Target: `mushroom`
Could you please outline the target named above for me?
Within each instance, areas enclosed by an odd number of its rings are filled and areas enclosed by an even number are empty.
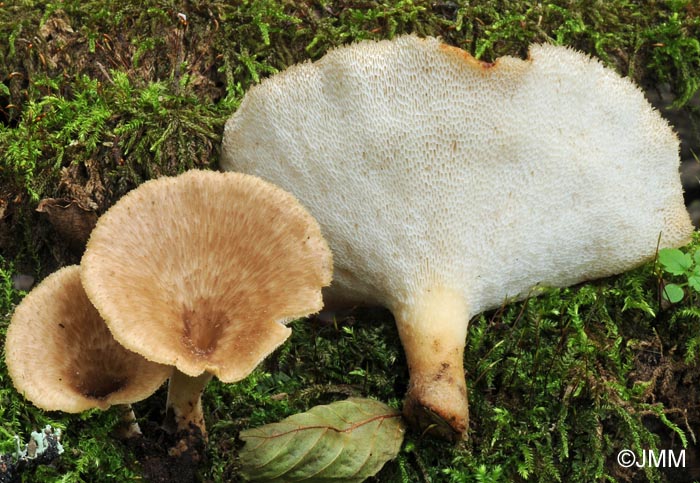
[[[113,405],[126,405],[146,398],[162,385],[172,371],[169,367],[153,363],[119,345],[114,339],[98,312],[87,298],[80,281],[80,266],[74,265],[65,267],[50,275],[31,291],[16,308],[7,331],[5,348],[8,371],[16,389],[39,408],[75,413],[93,408],[106,409]],[[125,413],[131,428],[127,435],[139,433],[132,411],[127,407]]]
[[[334,254],[334,282],[324,295],[328,303],[386,305],[394,314],[410,370],[410,382],[403,414],[420,427],[434,424],[445,437],[460,439],[468,429],[467,392],[463,367],[463,354],[469,319],[483,311],[531,294],[534,286],[564,286],[629,270],[654,256],[660,236],[661,247],[687,244],[693,227],[684,208],[678,170],[678,140],[665,120],[647,103],[638,87],[589,57],[566,47],[532,45],[527,60],[504,56],[492,64],[477,61],[467,53],[434,39],[403,36],[391,41],[367,41],[336,49],[315,63],[298,64],[252,88],[225,126],[221,167],[260,176],[295,194],[318,220]]]
[[[166,421],[180,430],[200,431],[206,436],[200,396],[207,383],[214,374],[223,382],[235,382],[244,378],[269,354],[287,339],[292,331],[284,323],[317,311],[322,307],[321,288],[330,284],[332,269],[331,253],[316,222],[293,196],[266,182],[248,175],[194,170],[179,176],[148,181],[122,198],[98,220],[82,260],[82,282],[89,297],[105,319],[115,338],[127,348],[153,361],[176,367],[169,384]]]

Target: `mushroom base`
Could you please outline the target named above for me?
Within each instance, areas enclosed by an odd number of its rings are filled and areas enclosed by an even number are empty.
[[[410,375],[409,389],[404,404],[404,416],[413,427],[432,435],[456,442],[466,437],[468,425],[468,406],[466,382],[463,366],[463,357],[469,317],[467,307],[462,296],[452,290],[439,287],[434,287],[426,291],[416,304],[403,306],[395,311],[399,333],[406,354]]]
[[[426,435],[455,442],[466,438],[468,426],[468,403],[466,385],[463,376],[461,384],[451,381],[449,386],[438,387],[430,384],[426,385],[411,383],[409,390],[404,401],[403,414],[410,425]]]
[[[206,429],[201,402],[201,395],[206,385],[212,379],[212,374],[206,372],[196,377],[189,376],[175,369],[169,381],[165,420],[163,426],[168,432],[185,431],[196,432],[201,430],[201,435],[206,439]]]

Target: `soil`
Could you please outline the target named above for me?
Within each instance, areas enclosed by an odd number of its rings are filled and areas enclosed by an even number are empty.
[[[700,480],[700,441],[695,433],[700,426],[700,393],[697,389],[700,384],[700,367],[688,365],[673,354],[676,348],[664,348],[660,337],[653,340],[641,342],[635,361],[634,368],[630,373],[630,386],[642,382],[651,382],[644,397],[649,404],[662,403],[667,417],[689,435],[689,443],[685,450],[685,467],[681,468],[670,467],[662,469],[669,481],[676,483],[689,483]],[[655,414],[650,414],[644,421],[646,427],[661,438],[657,447],[661,450],[672,450],[677,456],[684,449],[678,435],[663,424]],[[613,472],[617,471],[621,481],[648,482],[643,470],[632,474],[618,465],[614,465]]]
[[[196,483],[202,481],[199,475],[200,469],[206,468],[205,443],[197,432],[181,432],[174,434],[169,434],[153,422],[148,422],[142,425],[143,436],[127,440],[127,446],[132,450],[144,481],[151,483]]]

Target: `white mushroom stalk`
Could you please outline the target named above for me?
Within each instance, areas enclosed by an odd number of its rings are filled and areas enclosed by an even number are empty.
[[[102,315],[117,341],[148,359],[175,367],[169,388],[166,426],[206,433],[200,395],[213,375],[225,382],[235,382],[244,378],[269,354],[287,339],[292,331],[284,323],[318,311],[322,306],[321,288],[330,284],[332,267],[330,251],[315,221],[293,196],[258,178],[237,173],[191,171],[179,176],[148,181],[122,198],[98,220],[82,260],[82,281],[88,295]]]
[[[334,50],[317,62],[294,66],[252,88],[225,127],[221,168],[258,175],[295,194],[318,220],[334,254],[334,283],[325,295],[328,301],[385,305],[393,312],[407,357],[411,376],[404,414],[421,427],[437,422],[440,433],[451,438],[462,438],[468,427],[466,385],[462,363],[468,321],[477,313],[526,296],[535,285],[564,286],[625,271],[653,257],[660,237],[662,247],[687,244],[692,230],[683,202],[678,172],[678,140],[665,120],[651,107],[637,87],[590,57],[565,47],[531,45],[528,60],[504,56],[492,64],[482,63],[463,51],[431,39],[404,36],[391,41],[363,42]]]

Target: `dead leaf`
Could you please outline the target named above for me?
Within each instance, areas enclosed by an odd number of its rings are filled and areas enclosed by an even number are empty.
[[[351,398],[323,406],[317,406],[304,413],[293,415],[279,422],[241,432],[240,437],[247,443],[240,454],[243,476],[248,480],[281,483],[301,482],[326,482],[341,481],[345,483],[361,482],[377,473],[387,461],[396,457],[403,441],[405,428],[399,412],[378,401],[359,398]]]
[[[40,201],[36,211],[46,215],[50,223],[59,235],[74,249],[82,251],[86,244],[90,234],[96,223],[98,217],[94,210],[82,206],[76,200],[68,199],[64,199],[47,198]]]

